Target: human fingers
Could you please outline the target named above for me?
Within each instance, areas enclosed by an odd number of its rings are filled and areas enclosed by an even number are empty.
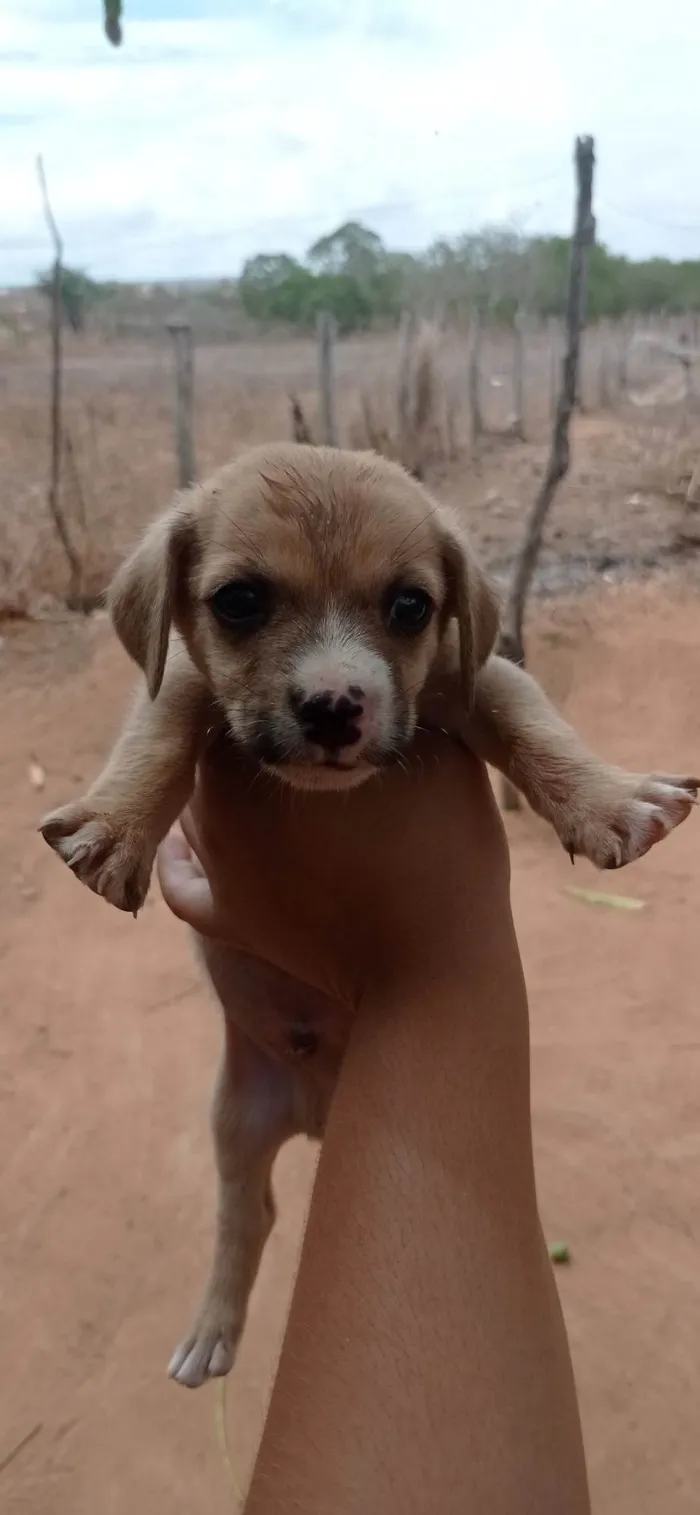
[[[193,849],[184,827],[173,827],[161,844],[157,856],[157,869],[161,890],[166,903],[175,915],[201,934],[207,936],[217,936],[218,919],[209,882]]]

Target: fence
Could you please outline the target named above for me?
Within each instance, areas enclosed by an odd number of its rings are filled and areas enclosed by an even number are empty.
[[[445,329],[407,314],[399,329],[339,339],[330,325],[322,326],[317,339],[280,334],[211,343],[194,330],[193,386],[177,399],[173,342],[183,342],[161,326],[151,328],[148,339],[106,339],[100,332],[64,336],[62,504],[82,561],[87,592],[102,588],[120,555],[180,481],[196,470],[203,477],[245,445],[295,434],[349,446],[378,448],[426,475],[455,463],[468,480],[472,461],[482,448],[545,442],[549,435],[563,340],[560,323],[539,321],[524,312],[516,330],[484,324],[478,329]],[[66,577],[44,517],[48,428],[49,351],[45,330],[0,346],[0,452],[4,473],[4,506],[0,519],[0,607],[25,604],[39,592],[59,593]],[[660,417],[671,426],[700,410],[694,387],[696,334],[690,321],[656,318],[589,327],[584,334],[579,391],[581,410],[590,415],[605,412],[655,424]]]

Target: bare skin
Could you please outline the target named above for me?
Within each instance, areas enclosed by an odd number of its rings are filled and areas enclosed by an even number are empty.
[[[441,737],[424,736],[408,765],[345,796],[320,796],[300,827],[294,806],[251,799],[248,774],[237,767],[206,764],[185,830],[203,862],[204,874],[177,834],[162,847],[158,867],[168,905],[198,931],[262,957],[337,1000],[338,1016],[354,1021],[329,1118],[282,1355],[245,1511],[247,1515],[370,1515],[425,1515],[586,1515],[590,1508],[569,1352],[537,1212],[531,1147],[527,1004],[510,912],[508,850],[484,772],[474,759]]]

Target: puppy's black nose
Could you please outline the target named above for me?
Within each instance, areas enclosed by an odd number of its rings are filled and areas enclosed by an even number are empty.
[[[356,686],[352,686],[347,692],[339,695],[331,691],[323,691],[307,697],[301,690],[291,690],[290,702],[306,741],[331,752],[354,745],[360,740],[363,709],[363,691]]]

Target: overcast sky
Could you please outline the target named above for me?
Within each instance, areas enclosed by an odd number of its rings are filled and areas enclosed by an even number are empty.
[[[697,0],[594,0],[568,7],[559,0],[367,0],[125,0],[124,45],[111,49],[101,29],[102,0],[0,0],[0,286],[28,280],[49,260],[35,176],[35,156],[42,151],[68,261],[100,277],[145,278],[235,274],[252,251],[303,251],[314,238],[349,216],[364,219],[394,247],[414,248],[487,222],[507,222],[524,231],[569,230],[572,203],[571,144],[576,132],[593,132],[598,143],[597,207],[600,236],[628,254],[700,257],[700,5]]]

